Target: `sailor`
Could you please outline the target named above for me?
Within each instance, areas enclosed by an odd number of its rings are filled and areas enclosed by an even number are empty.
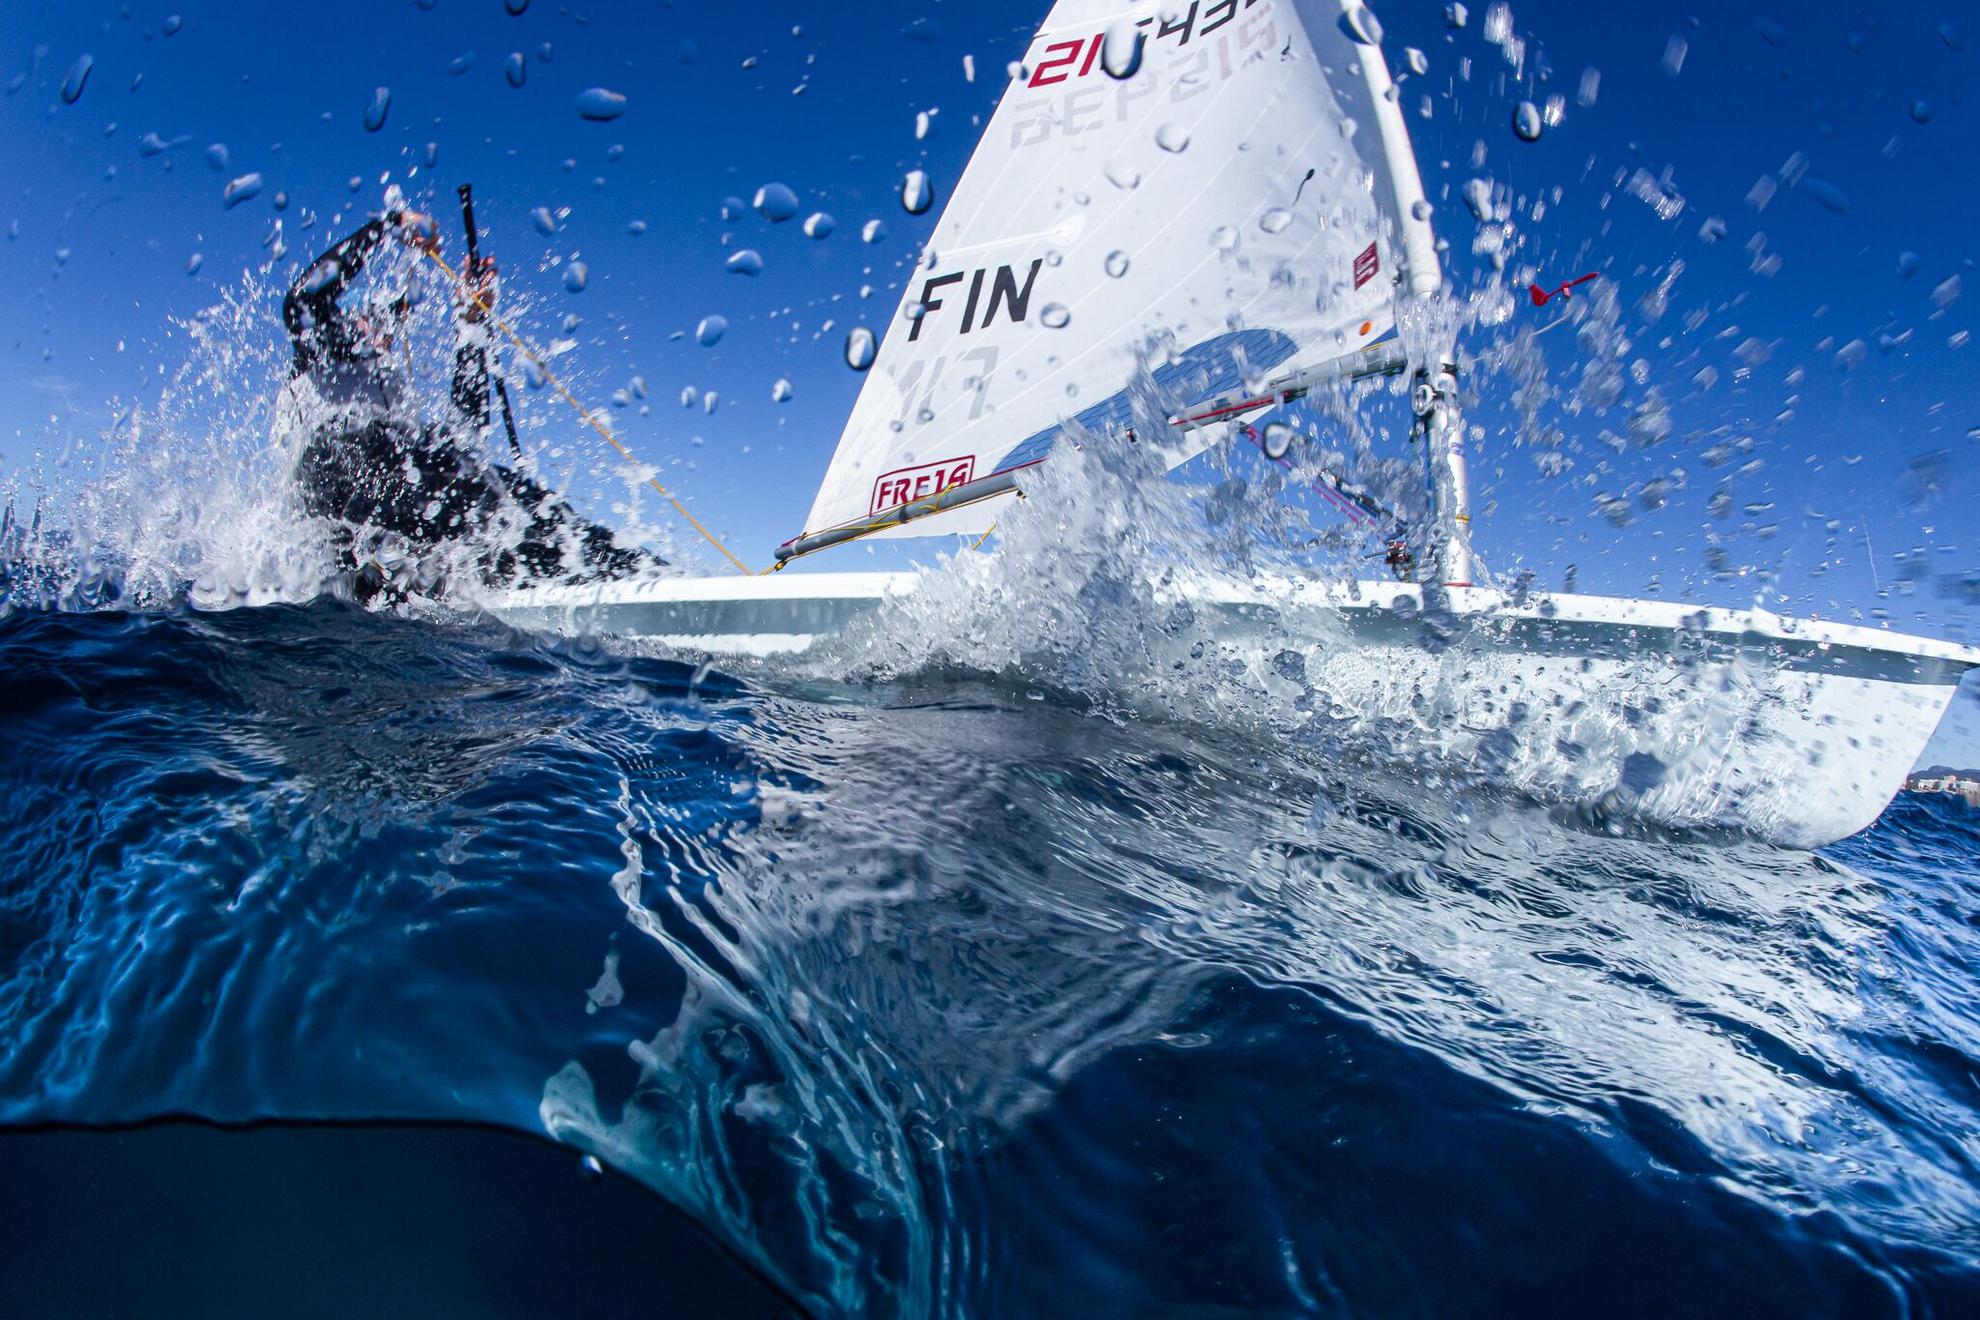
[[[1400,537],[1393,537],[1386,542],[1385,562],[1395,579],[1402,582],[1414,582],[1415,557],[1406,538]]]
[[[585,520],[552,492],[516,470],[487,462],[476,450],[488,420],[486,316],[496,294],[494,262],[484,257],[474,263],[457,311],[454,374],[447,417],[437,425],[423,422],[393,354],[406,329],[408,298],[375,295],[355,308],[343,305],[353,283],[388,235],[413,248],[435,253],[440,246],[430,216],[394,208],[339,242],[304,270],[284,299],[283,320],[293,345],[292,373],[278,406],[278,429],[301,446],[293,473],[303,512],[331,522],[339,559],[361,601],[371,599],[392,576],[402,590],[442,591],[447,570],[470,565],[490,584],[589,581],[629,576],[661,562],[644,552],[616,546],[608,529]]]

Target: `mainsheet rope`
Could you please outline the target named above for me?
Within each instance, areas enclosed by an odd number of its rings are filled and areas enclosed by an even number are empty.
[[[585,422],[630,463],[637,465],[640,460],[579,401],[549,367],[546,361],[467,283],[465,269],[458,270],[435,251],[421,246],[419,251],[448,274],[483,314],[538,370],[561,398],[571,406]],[[681,500],[650,474],[646,479],[647,484],[659,494],[712,546],[745,576],[764,576],[779,570],[790,560],[782,560],[763,570],[752,570],[688,510]],[[979,549],[995,530],[995,522],[970,546],[972,551]],[[876,524],[847,540],[857,539],[884,528]]]

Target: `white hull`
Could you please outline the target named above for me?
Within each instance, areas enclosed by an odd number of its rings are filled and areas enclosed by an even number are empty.
[[[1252,583],[1182,583],[1170,589],[1198,619],[1187,646],[1207,640],[1244,664],[1251,684],[1362,737],[1378,736],[1400,750],[1426,750],[1548,799],[1587,803],[1607,796],[1620,810],[1679,825],[1733,825],[1785,843],[1816,847],[1864,829],[1887,806],[1932,735],[1967,669],[1980,665],[1980,650],[1852,626],[1650,601],[1571,595],[1536,595],[1519,602],[1488,588],[1451,589],[1426,613],[1422,588],[1388,582],[1348,584],[1262,579]],[[493,613],[521,627],[638,638],[696,654],[763,656],[805,651],[891,598],[911,595],[926,579],[919,574],[869,572],[677,579],[516,592],[492,603]]]

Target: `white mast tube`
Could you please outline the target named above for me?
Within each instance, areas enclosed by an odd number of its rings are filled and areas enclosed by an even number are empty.
[[[1432,563],[1443,585],[1457,587],[1474,585],[1474,562],[1470,541],[1470,515],[1467,454],[1454,366],[1443,364],[1417,386],[1418,412],[1425,428],[1438,530],[1443,542]]]
[[[1378,44],[1381,30],[1361,0],[1339,0],[1344,29],[1354,37],[1380,140],[1407,269],[1401,297],[1421,299],[1437,293],[1443,285],[1428,202],[1396,88]],[[1471,586],[1473,579],[1467,453],[1457,389],[1454,345],[1436,345],[1435,366],[1423,363],[1413,402],[1424,439],[1440,545],[1430,547],[1433,566],[1445,586]]]

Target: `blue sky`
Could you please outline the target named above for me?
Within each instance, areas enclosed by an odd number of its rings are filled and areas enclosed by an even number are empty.
[[[417,196],[474,181],[488,238],[542,343],[577,314],[576,388],[599,405],[640,376],[648,404],[616,410],[623,438],[753,563],[797,529],[860,382],[840,358],[849,325],[886,326],[903,269],[936,215],[907,216],[896,198],[906,168],[953,181],[1046,4],[572,4],[488,0],[368,0],[300,11],[174,0],[165,4],[12,6],[0,35],[0,288],[0,481],[92,433],[183,351],[167,329],[267,257],[262,241],[279,218],[290,264],[306,260],[377,205],[386,172]],[[1458,287],[1475,288],[1483,270],[1458,188],[1477,176],[1550,201],[1544,218],[1520,223],[1529,259],[1551,280],[1603,270],[1626,308],[1639,384],[1606,416],[1558,414],[1575,467],[1544,477],[1509,423],[1505,384],[1485,380],[1477,498],[1486,558],[1557,585],[1572,563],[1581,589],[1746,602],[1767,573],[1791,609],[1973,639],[1980,619],[1957,585],[1980,570],[1971,524],[1980,450],[1980,345],[1953,343],[1977,319],[1974,71],[1980,23],[1954,7],[1730,4],[1693,15],[1672,5],[1513,4],[1513,31],[1527,41],[1520,77],[1487,36],[1483,2],[1461,31],[1445,27],[1443,4],[1378,3],[1392,65],[1420,47],[1431,68],[1403,92]],[[720,204],[774,180],[838,222],[823,241],[753,215],[725,222]],[[1669,411],[1669,438],[1612,449],[1628,408],[1654,396]],[[1528,144],[1510,130],[1514,103],[1564,96],[1565,120]],[[524,391],[525,425],[586,445],[561,403]],[[572,100],[594,85],[624,94],[626,113],[610,124],[581,120]],[[1638,170],[1684,201],[1668,220],[1629,190]],[[221,188],[251,170],[264,176],[261,194],[228,209]],[[1545,342],[1561,381],[1582,365],[1565,332]],[[761,276],[727,274],[723,259],[738,246],[762,252]],[[62,78],[85,51],[94,61],[79,99],[63,102]],[[1650,323],[1639,307],[1678,262],[1666,312]],[[392,90],[384,127],[368,133],[363,114],[379,85]],[[1980,762],[1979,702],[1952,746]],[[694,342],[695,324],[717,313],[731,328],[713,349]],[[591,272],[583,293],[565,291],[562,264],[578,258]],[[529,221],[535,207],[570,210],[550,237]],[[714,414],[678,402],[688,386],[721,397]],[[1588,68],[1600,71],[1594,105],[1578,104]],[[1714,576],[1708,551],[1749,576]],[[526,67],[520,88],[505,75],[512,51]],[[1723,520],[1707,504],[1731,476]],[[860,227],[877,217],[886,235],[863,244]],[[204,158],[211,143],[227,146],[224,171]],[[145,155],[146,134],[179,145]],[[1508,330],[1543,314],[1521,306]]]

